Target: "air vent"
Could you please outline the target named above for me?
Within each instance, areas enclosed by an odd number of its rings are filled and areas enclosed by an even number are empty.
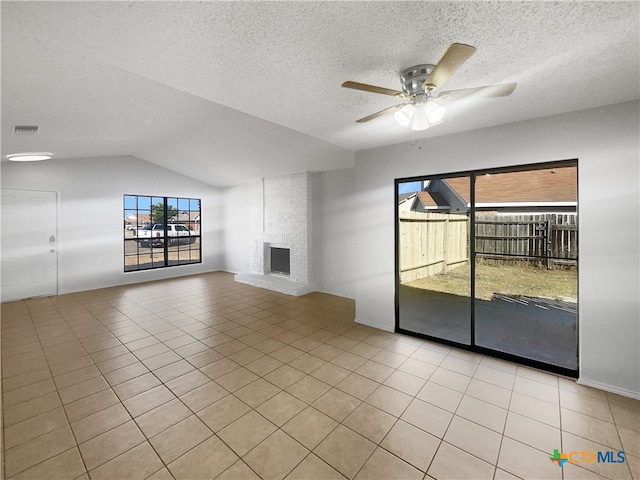
[[[38,126],[30,126],[18,125],[13,127],[13,133],[16,135],[34,135],[38,133],[40,127]]]

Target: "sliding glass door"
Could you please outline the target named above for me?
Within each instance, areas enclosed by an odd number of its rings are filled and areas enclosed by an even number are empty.
[[[568,374],[577,373],[577,280],[578,258],[577,193],[577,162],[571,161],[517,168],[469,172],[463,175],[437,176],[397,181],[397,330],[446,342]]]

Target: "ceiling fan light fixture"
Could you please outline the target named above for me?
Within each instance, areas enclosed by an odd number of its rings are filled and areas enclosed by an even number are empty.
[[[403,126],[408,126],[411,122],[413,118],[415,112],[415,108],[413,104],[408,103],[394,113],[394,117],[399,124]]]
[[[425,104],[418,104],[415,109],[415,112],[412,120],[411,125],[412,130],[419,131],[428,129],[430,125],[426,108],[425,109]]]
[[[343,82],[342,87],[391,96],[408,100],[408,104],[395,105],[355,121],[359,123],[367,122],[388,113],[393,112],[396,120],[401,126],[409,126],[414,130],[424,130],[430,127],[441,123],[445,115],[445,109],[440,102],[456,101],[466,97],[490,98],[510,96],[516,87],[516,83],[452,90],[441,92],[441,88],[459,68],[465,62],[474,54],[476,47],[459,43],[452,43],[437,64],[422,64],[407,68],[400,73],[402,91],[351,81]],[[436,91],[440,92],[434,97]]]
[[[431,100],[426,103],[424,108],[430,124],[432,125],[436,124],[441,121],[444,117],[446,111],[445,107],[442,106]]]

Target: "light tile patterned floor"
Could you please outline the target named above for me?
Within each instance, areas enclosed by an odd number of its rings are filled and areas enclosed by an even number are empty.
[[[109,479],[292,479],[554,478],[640,478],[640,409],[637,401],[577,385],[574,381],[502,361],[405,336],[383,332],[354,323],[354,301],[319,293],[295,298],[233,282],[231,274],[216,273],[12,303],[2,305],[5,473],[7,479],[76,478]],[[626,451],[626,463],[566,463],[562,468],[548,459],[555,451]]]

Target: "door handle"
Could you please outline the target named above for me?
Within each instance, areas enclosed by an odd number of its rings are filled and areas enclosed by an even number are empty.
[[[51,235],[49,238],[49,242],[51,246],[55,245],[56,239],[55,235]]]

